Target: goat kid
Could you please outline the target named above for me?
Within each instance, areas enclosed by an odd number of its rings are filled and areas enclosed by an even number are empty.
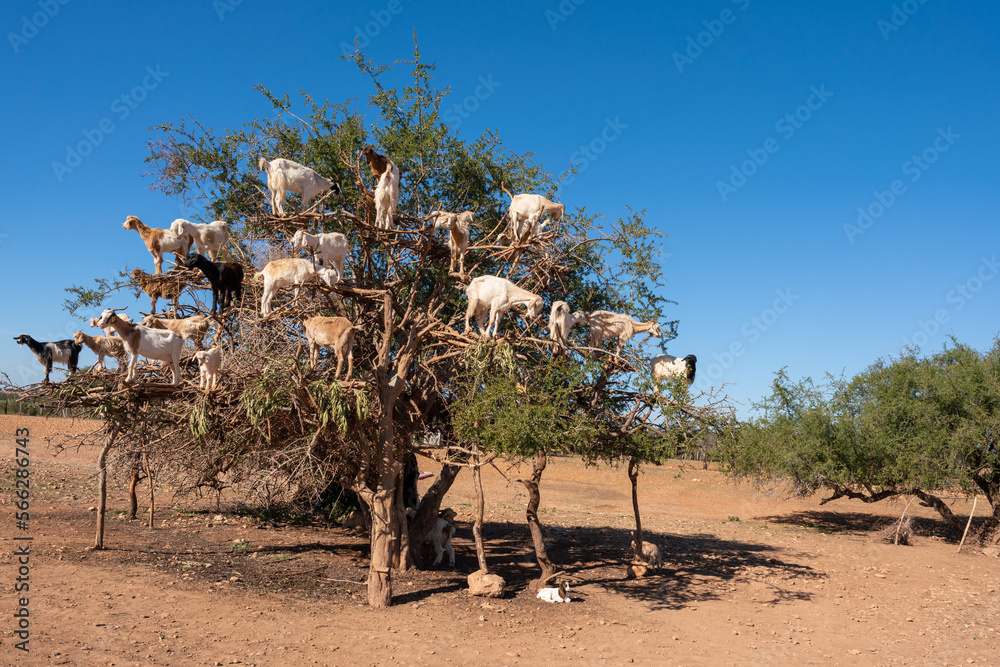
[[[105,356],[111,356],[117,360],[119,369],[125,367],[127,356],[121,337],[108,335],[98,336],[91,336],[80,330],[74,333],[74,342],[80,345],[85,345],[98,356],[98,361],[94,364],[104,370],[107,368],[104,360]]]
[[[439,511],[438,518],[424,540],[431,543],[435,552],[435,559],[431,565],[437,565],[441,563],[445,550],[448,554],[449,567],[455,567],[455,556],[452,544],[452,540],[455,530],[454,521],[457,515],[450,507]]]
[[[178,335],[170,331],[150,329],[144,326],[127,323],[116,314],[116,310],[108,308],[103,311],[98,321],[98,326],[102,328],[109,325],[116,330],[130,356],[125,382],[133,382],[137,374],[138,359],[140,355],[152,359],[171,363],[173,378],[172,386],[178,386],[180,381],[180,369],[179,364],[184,340]]]
[[[66,364],[70,376],[78,370],[78,359],[82,346],[71,339],[52,342],[40,342],[25,334],[21,334],[13,339],[21,346],[27,345],[39,363],[45,370],[44,383],[48,384],[53,363],[59,363]]]
[[[199,389],[209,391],[215,391],[222,366],[222,359],[221,350],[217,345],[207,350],[200,350],[193,354],[199,368]]]
[[[472,280],[465,290],[469,301],[465,318],[465,333],[470,330],[470,318],[475,316],[479,330],[487,338],[496,334],[501,317],[515,306],[522,305],[526,307],[525,321],[529,322],[540,314],[543,304],[541,297],[517,286],[509,280],[496,276],[481,276]],[[485,322],[487,328],[482,328]]]
[[[641,559],[650,565],[655,566],[657,570],[662,569],[664,563],[658,546],[648,541],[644,540],[642,546],[642,554]],[[636,550],[636,542],[633,538],[631,542],[631,548],[634,555]]]
[[[556,603],[567,603],[572,601],[569,595],[570,586],[567,581],[562,581],[557,588],[547,587],[539,590],[536,597],[544,601]]]
[[[330,189],[335,197],[340,197],[342,192],[339,182],[322,176],[310,168],[288,159],[277,158],[269,162],[262,157],[259,160],[259,169],[267,174],[267,186],[270,191],[270,204],[274,215],[285,216],[283,205],[287,192],[300,193],[302,200],[302,211],[306,210],[309,201]]]

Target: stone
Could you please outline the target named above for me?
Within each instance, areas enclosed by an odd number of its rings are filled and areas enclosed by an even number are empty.
[[[469,593],[474,596],[496,598],[501,597],[504,593],[505,583],[504,579],[497,575],[489,573],[485,573],[480,570],[472,573],[468,577]]]

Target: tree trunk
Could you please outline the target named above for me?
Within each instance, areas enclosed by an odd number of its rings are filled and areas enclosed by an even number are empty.
[[[155,502],[154,487],[154,478],[151,466],[150,466],[147,454],[144,452],[142,455],[142,460],[145,470],[148,482],[149,490],[149,508],[148,527],[153,530],[154,527]]]
[[[924,491],[918,489],[913,492],[921,501],[921,504],[926,507],[930,507],[937,511],[941,517],[945,519],[948,524],[955,528],[957,532],[961,533],[964,527],[961,521],[941,499]]]
[[[538,583],[545,584],[556,572],[556,568],[547,556],[542,529],[538,520],[537,513],[540,502],[539,483],[547,462],[546,452],[542,449],[536,454],[533,464],[533,472],[531,480],[519,479],[529,492],[529,500],[526,511],[526,518],[531,534],[536,557],[542,570]]]
[[[102,448],[100,452],[97,464],[98,474],[98,489],[99,493],[97,511],[97,523],[94,550],[103,550],[103,544],[106,504],[106,499],[107,471],[106,464],[108,454],[115,441],[118,432],[118,428],[116,424],[112,429],[108,439]]]
[[[442,501],[462,468],[461,466],[445,463],[442,468],[436,480],[420,500],[416,509],[414,517],[409,523],[409,542],[411,559],[417,567],[423,568],[422,547],[427,535],[436,522]]]
[[[398,549],[395,550],[394,559],[394,568],[400,571],[407,571],[416,567],[412,557],[409,542],[409,533],[407,529],[407,522],[403,481],[404,474],[402,470],[396,481],[395,501],[394,508],[396,521],[400,524]]]
[[[129,488],[130,502],[130,509],[128,517],[130,519],[136,519],[137,517],[138,504],[137,495],[137,486],[139,482],[139,461],[137,459],[133,461],[132,476]]]
[[[636,527],[634,543],[635,545],[635,560],[639,561],[643,560],[643,537],[640,514],[637,495],[637,485],[639,469],[639,462],[636,457],[632,457],[629,462],[628,467],[628,476],[631,482],[632,502],[633,509]]]
[[[474,485],[477,501],[477,510],[475,520],[473,527],[473,534],[475,542],[478,562],[480,571],[484,574],[488,573],[488,569],[482,536],[482,529],[484,518],[484,495],[481,477],[481,456],[476,446],[473,458],[473,477]]]

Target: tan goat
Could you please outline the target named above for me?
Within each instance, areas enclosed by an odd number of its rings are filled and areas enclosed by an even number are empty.
[[[600,347],[602,339],[617,338],[617,344],[616,353],[620,353],[623,346],[637,333],[648,332],[651,337],[662,338],[662,333],[659,325],[656,321],[642,322],[636,322],[631,316],[613,313],[608,311],[599,310],[593,312],[588,316],[591,329],[590,347]]]
[[[185,341],[189,339],[193,341],[197,349],[202,349],[203,339],[209,328],[211,321],[206,315],[196,315],[191,317],[176,319],[162,318],[149,314],[144,317],[143,324],[152,329],[169,330],[181,336]]]
[[[305,335],[309,343],[309,350],[310,368],[315,369],[318,362],[318,350],[320,346],[331,348],[337,359],[337,364],[334,379],[339,377],[345,356],[348,362],[347,373],[344,379],[350,379],[353,371],[353,347],[355,335],[355,330],[352,323],[348,319],[341,317],[330,317],[316,316],[304,320],[303,324]]]
[[[451,253],[449,273],[454,273],[456,260],[459,266],[459,275],[464,275],[464,261],[470,238],[469,227],[473,219],[474,214],[470,211],[466,211],[457,214],[444,211],[433,211],[425,217],[432,223],[432,231],[446,228],[449,232],[449,246]]]

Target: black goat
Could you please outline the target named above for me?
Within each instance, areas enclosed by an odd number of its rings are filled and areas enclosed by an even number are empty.
[[[231,305],[233,297],[239,301],[242,291],[244,270],[242,265],[237,262],[214,262],[199,254],[190,252],[184,262],[184,266],[188,268],[198,268],[205,276],[212,288],[212,312],[221,314]]]
[[[21,334],[13,339],[20,345],[27,345],[37,360],[45,369],[45,383],[49,383],[49,376],[54,362],[67,364],[69,375],[77,371],[78,360],[82,345],[77,343],[73,340],[64,340],[52,342],[39,342],[26,334]]]

